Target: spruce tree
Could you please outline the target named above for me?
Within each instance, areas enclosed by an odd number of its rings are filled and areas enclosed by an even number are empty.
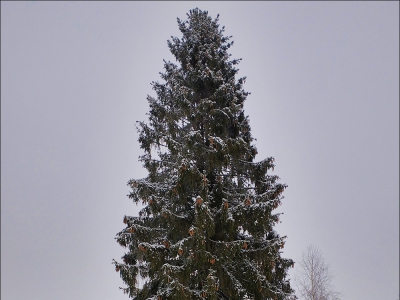
[[[279,213],[271,213],[280,205],[285,184],[278,183],[278,176],[267,174],[275,166],[273,157],[256,162],[257,149],[253,143],[248,117],[244,113],[243,104],[249,94],[242,89],[245,77],[236,80],[238,59],[231,59],[228,50],[232,45],[231,36],[224,36],[224,27],[219,28],[218,18],[212,19],[207,12],[196,8],[190,11],[186,21],[177,19],[182,38],[173,37],[167,44],[178,64],[164,61],[165,73],[160,73],[163,82],[151,82],[157,96],[147,98],[150,107],[148,123],[142,122],[138,123],[139,141],[144,153],[140,158],[149,175],[143,179],[131,180],[127,183],[132,189],[129,196],[135,203],[144,204],[137,217],[125,216],[123,220],[127,226],[115,237],[119,244],[127,249],[122,262],[112,261],[127,287],[122,290],[134,299],[174,299],[286,299],[293,294],[287,275],[288,268],[293,266],[293,260],[280,257],[285,240],[272,229],[279,220]],[[141,276],[145,282],[139,286],[138,281]]]

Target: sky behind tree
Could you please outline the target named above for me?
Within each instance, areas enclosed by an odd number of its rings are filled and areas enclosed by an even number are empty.
[[[175,18],[186,19],[186,12],[195,7],[208,11],[213,18],[220,13],[220,23],[233,38],[232,57],[244,59],[239,66],[239,76],[248,76],[244,89],[251,92],[244,107],[249,117],[258,152],[257,160],[272,156],[276,159],[275,173],[288,185],[279,211],[285,213],[276,229],[279,234],[288,236],[283,256],[297,260],[309,244],[317,245],[335,275],[333,285],[344,295],[343,299],[397,299],[399,291],[399,2],[87,2],[13,2],[1,1],[1,232],[1,295],[3,299],[128,299],[118,289],[122,282],[111,263],[113,258],[119,259],[123,251],[113,238],[123,227],[123,215],[135,215],[139,208],[128,200],[128,179],[145,177],[146,173],[137,159],[141,153],[134,121],[146,120],[147,94],[154,95],[149,82],[158,80],[163,67],[163,59],[175,61],[166,46],[171,35],[181,37]]]

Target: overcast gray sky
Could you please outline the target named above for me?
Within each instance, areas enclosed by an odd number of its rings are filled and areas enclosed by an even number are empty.
[[[139,209],[125,196],[129,191],[126,181],[147,176],[137,159],[140,153],[135,126],[135,120],[145,120],[148,109],[146,94],[154,94],[149,83],[158,79],[164,59],[173,60],[166,43],[171,35],[180,36],[175,18],[185,18],[189,9],[196,7],[208,11],[214,17],[220,13],[220,22],[235,42],[231,52],[235,58],[242,57],[239,76],[247,76],[245,90],[252,92],[245,105],[259,153],[258,160],[272,155],[276,160],[275,172],[288,187],[280,211],[284,213],[277,233],[288,236],[283,256],[297,260],[308,244],[318,245],[335,275],[333,283],[346,299],[397,299],[399,292],[399,2],[142,2],[1,2],[1,296],[3,300],[128,299],[118,288],[123,284],[110,261],[119,259],[124,251],[114,240],[115,234],[123,228],[123,214],[135,215]]]

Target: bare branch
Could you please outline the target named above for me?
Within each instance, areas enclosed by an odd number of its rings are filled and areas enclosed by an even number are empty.
[[[298,263],[298,269],[294,279],[300,299],[311,300],[339,300],[341,295],[340,293],[334,290],[331,283],[333,276],[329,269],[328,265],[325,263],[320,250],[316,246],[310,245],[302,255],[300,260]]]

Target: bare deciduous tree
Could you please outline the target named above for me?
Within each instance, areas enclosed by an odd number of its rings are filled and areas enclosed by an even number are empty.
[[[298,263],[298,267],[294,279],[297,289],[297,293],[300,299],[311,300],[339,300],[341,295],[340,293],[334,290],[331,283],[333,276],[327,264],[325,263],[320,250],[315,246],[311,245],[307,247],[306,251],[302,253],[302,257]]]

